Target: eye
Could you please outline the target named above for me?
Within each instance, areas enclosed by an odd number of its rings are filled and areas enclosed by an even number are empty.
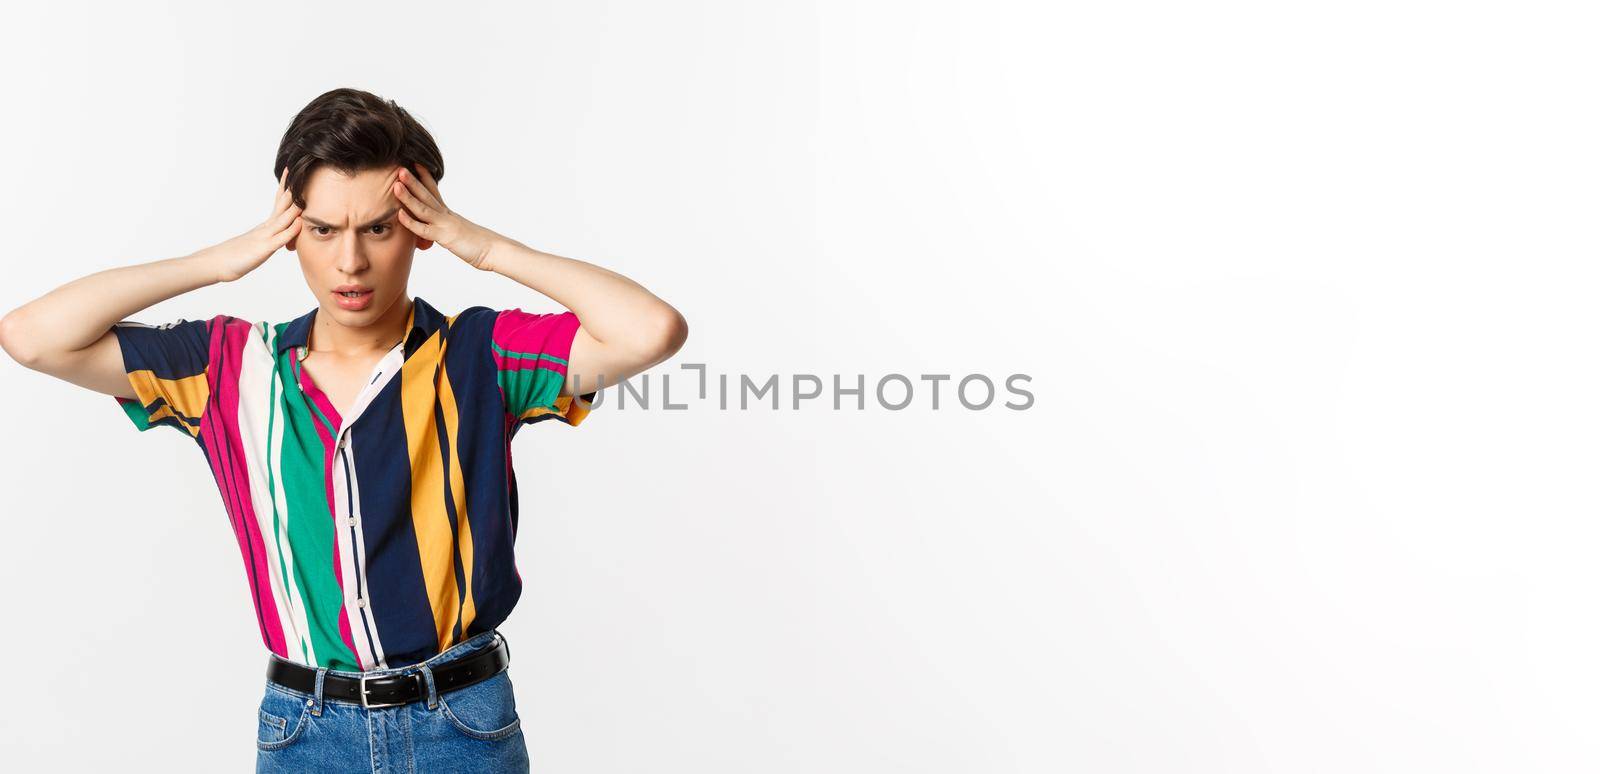
[[[324,229],[329,227],[317,226],[312,227],[313,232],[319,235],[325,235],[320,231],[317,229]]]
[[[391,228],[386,224],[377,224],[372,227],[374,229],[386,229]],[[374,232],[377,233],[379,232]]]

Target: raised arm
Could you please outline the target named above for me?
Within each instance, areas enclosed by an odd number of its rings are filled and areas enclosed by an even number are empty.
[[[7,313],[0,321],[0,348],[23,366],[101,393],[126,398],[136,398],[123,363],[121,348],[112,326],[144,308],[195,289],[237,279],[257,267],[298,233],[300,211],[280,178],[272,212],[264,223],[237,237],[189,255],[100,271],[72,281]]]
[[[642,372],[674,355],[687,338],[687,323],[677,310],[632,280],[612,271],[583,261],[538,251],[468,220],[444,206],[435,181],[425,167],[418,165],[416,174],[402,168],[392,188],[405,207],[399,211],[402,224],[422,238],[439,243],[477,269],[499,273],[545,295],[572,311],[581,323],[573,339],[561,395],[587,394]]]
[[[541,292],[571,310],[581,322],[572,341],[565,382],[559,395],[587,394],[636,375],[669,358],[681,348],[687,337],[687,324],[679,312],[641,286],[616,272],[579,260],[537,251],[507,237],[494,243],[489,254],[488,269]]]

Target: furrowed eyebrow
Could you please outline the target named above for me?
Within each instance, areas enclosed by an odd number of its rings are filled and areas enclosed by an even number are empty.
[[[396,206],[380,216],[361,226],[363,229],[383,223],[393,217],[398,211],[400,207]],[[302,214],[303,221],[319,227],[330,228],[337,228],[339,227],[307,215]]]

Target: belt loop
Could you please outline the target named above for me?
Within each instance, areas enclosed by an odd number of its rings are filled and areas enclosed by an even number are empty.
[[[427,707],[430,711],[435,709],[437,704],[437,692],[432,669],[424,662],[419,667],[426,685],[426,693]]]
[[[324,678],[329,668],[323,667],[318,667],[316,673],[314,687],[314,695],[312,701],[310,699],[312,715],[320,717],[322,712],[324,699]]]

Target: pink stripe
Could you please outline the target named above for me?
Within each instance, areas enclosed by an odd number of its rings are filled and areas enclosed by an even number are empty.
[[[246,344],[257,333],[250,322],[223,315],[212,318],[208,379],[213,385],[212,401],[202,417],[200,432],[208,450],[209,462],[231,520],[250,581],[256,609],[262,625],[263,640],[269,651],[286,659],[290,658],[272,591],[271,578],[263,537],[260,533],[253,504],[247,464],[239,429],[240,377],[242,357]]]
[[[581,322],[571,311],[546,314],[533,314],[514,308],[499,311],[491,331],[492,340],[502,349],[512,353],[553,355],[563,360],[569,359],[571,343]],[[544,368],[565,375],[567,371],[565,364],[545,358],[504,357],[496,350],[493,355],[496,367],[500,372]]]
[[[303,393],[310,397],[313,403],[332,423],[333,429],[336,433],[342,427],[342,418],[326,395],[314,382],[310,374],[303,369],[297,359],[295,363],[295,371]],[[320,433],[322,429],[322,422],[316,422]],[[323,432],[323,438],[328,438],[327,434]]]

